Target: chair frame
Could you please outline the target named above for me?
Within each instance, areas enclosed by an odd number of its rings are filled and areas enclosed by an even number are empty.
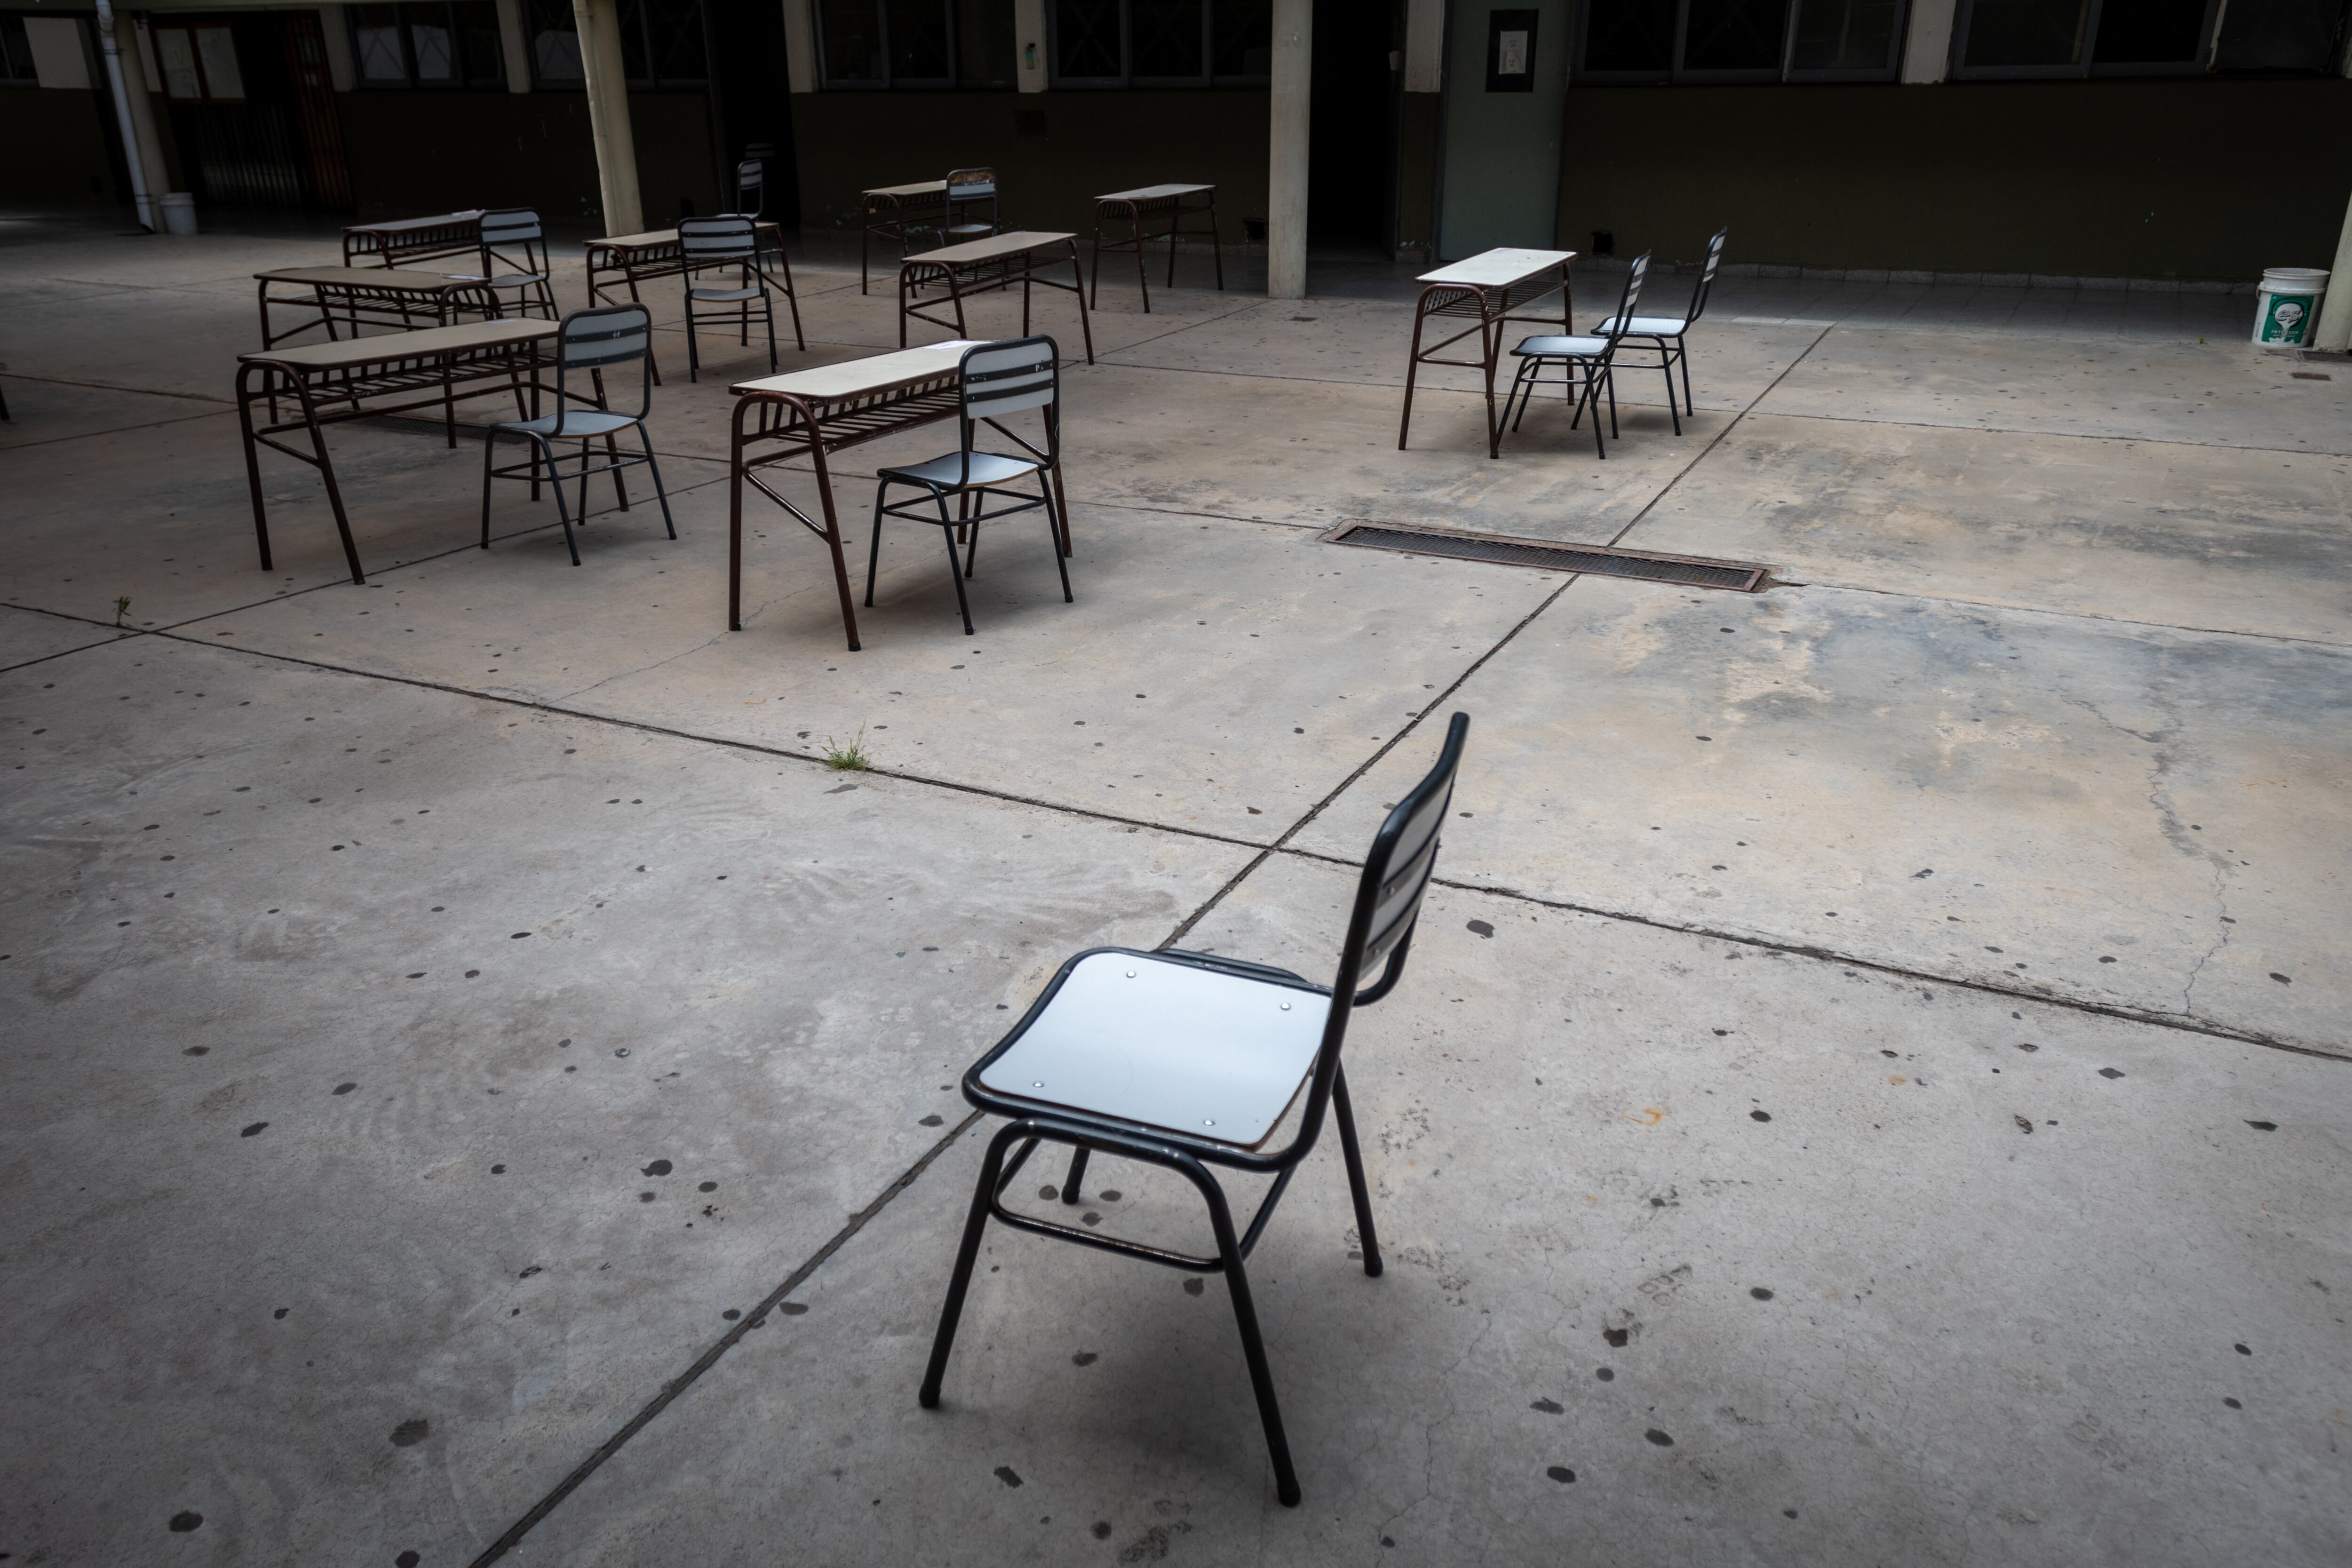
[[[946,485],[896,467],[879,469],[864,606],[873,608],[883,517],[889,516],[942,527],[965,634],[975,635],[963,581],[973,574],[980,523],[1042,508],[1046,512],[1066,603],[1074,602],[1065,558],[1070,548],[1067,522],[1054,497],[1054,481],[1059,466],[1059,347],[1051,336],[1038,335],[975,345],[961,356],[957,393],[961,465],[957,481]],[[1043,349],[1049,377],[1049,400],[1041,405],[1046,444],[1042,449],[984,412],[973,413],[972,357],[1031,345]],[[1038,497],[1031,498],[992,484],[972,482],[971,472],[976,427],[983,423],[1021,448],[1041,487]],[[885,504],[892,485],[922,488],[926,496],[894,504]],[[959,569],[956,546],[960,533],[967,540],[965,558]],[[947,497],[958,497],[958,516],[948,515]],[[991,496],[1008,503],[992,511],[986,510]],[[937,506],[937,518],[919,512],[925,506]],[[976,498],[981,510],[971,511]]]
[[[999,174],[992,166],[951,170],[945,179],[945,211],[939,229],[941,245],[958,243],[960,231],[973,231],[968,237],[983,237],[1002,231]],[[970,210],[983,200],[989,205],[990,216],[985,227],[969,219]],[[986,195],[959,196],[956,192],[985,184]]]
[[[1609,405],[1610,438],[1620,438],[1613,384],[1613,356],[1626,334],[1623,329],[1637,305],[1652,253],[1643,252],[1631,263],[1618,310],[1609,320],[1619,331],[1589,334],[1602,339],[1604,346],[1598,354],[1513,353],[1520,359],[1503,412],[1507,426],[1516,434],[1537,385],[1541,383],[1541,367],[1548,363],[1559,363],[1567,373],[1563,380],[1573,406],[1570,428],[1574,429],[1589,407],[1592,414],[1597,454],[1605,461],[1606,450],[1601,433],[1599,398],[1605,388]],[[1580,368],[1583,374],[1583,393],[1576,392]],[[1518,404],[1516,416],[1511,409],[1514,398]]]
[[[765,160],[748,158],[738,163],[734,171],[735,215],[750,217],[757,224],[764,208]],[[746,191],[751,193],[751,200],[746,201]]]
[[[678,538],[645,421],[650,408],[652,362],[650,311],[642,303],[586,308],[562,318],[553,349],[556,371],[554,423],[547,434],[527,427],[527,421],[491,425],[484,434],[485,465],[480,549],[488,550],[493,479],[528,479],[533,501],[539,499],[542,462],[554,494],[572,565],[581,564],[571,511],[566,508],[562,487],[566,479],[577,479],[581,527],[586,526],[588,479],[595,473],[612,473],[619,510],[631,510],[620,470],[641,464],[649,468],[670,540]],[[639,409],[627,417],[637,431],[643,449],[642,456],[623,456],[614,438],[618,427],[578,437],[562,435],[568,405],[578,400],[569,393],[568,375],[573,368],[587,368],[593,386],[593,405],[598,413],[612,414],[603,380],[604,368],[636,358],[644,363]],[[635,317],[645,345],[636,354],[614,357],[588,356],[583,365],[572,352],[580,323],[595,324],[617,317]],[[499,468],[494,463],[495,442],[501,432],[524,437],[533,445],[530,461]],[[553,442],[577,438],[582,443],[578,456],[557,453]],[[592,443],[601,435],[610,461],[594,467]],[[614,329],[588,336],[589,342],[625,335],[629,329],[615,324]],[[577,472],[567,476],[561,465],[576,461]]]
[[[559,320],[560,309],[552,292],[551,262],[543,226],[535,208],[519,207],[504,209],[488,209],[480,214],[479,265],[493,302],[503,311],[505,303],[498,298],[501,288],[517,289],[520,295],[513,312],[518,318],[535,314],[551,321]],[[494,219],[529,216],[530,234],[518,239],[493,236]],[[519,268],[515,281],[498,283],[499,265]],[[506,253],[520,245],[520,258]]]
[[[772,289],[775,287],[761,262],[757,220],[741,213],[680,218],[677,229],[681,250],[685,315],[688,342],[690,383],[698,381],[698,325],[723,322],[732,316],[740,326],[740,345],[748,347],[753,295],[747,293],[741,300],[702,301],[718,308],[697,310],[697,276],[701,268],[739,266],[739,290],[755,289],[767,333],[771,374],[779,371]],[[706,226],[696,233],[716,232],[707,226],[741,224],[742,249],[698,258],[688,247],[688,234],[693,226]],[[796,342],[802,342],[795,298],[793,304]]]
[[[1468,729],[1467,714],[1454,714],[1436,765],[1393,809],[1376,834],[1361,878],[1333,984],[1326,989],[1286,970],[1213,954],[1103,948],[1071,958],[1009,1034],[967,1071],[961,1088],[968,1101],[982,1111],[1013,1119],[992,1137],[977,1183],[919,1396],[922,1407],[935,1408],[987,1221],[1199,1274],[1223,1274],[1227,1282],[1282,1503],[1293,1507],[1301,1500],[1245,1272],[1245,1263],[1296,1172],[1314,1148],[1328,1111],[1334,1111],[1360,1239],[1364,1273],[1377,1279],[1384,1270],[1340,1055],[1352,1010],[1385,999],[1402,979],[1423,895],[1432,874]],[[1089,955],[1108,952],[1185,964],[1329,996],[1329,1009],[1296,1130],[1287,1144],[1267,1152],[1145,1124],[1023,1100],[988,1089],[981,1077],[1042,1015],[1076,966]],[[1041,1142],[1070,1145],[1075,1152],[1060,1199],[1075,1205],[1089,1154],[1097,1151],[1175,1171],[1192,1183],[1206,1205],[1217,1248],[1214,1257],[1192,1256],[1013,1212],[1002,1195]],[[1276,1177],[1255,1213],[1239,1233],[1213,1166]],[[1434,816],[1422,843],[1401,857],[1400,847],[1420,814],[1434,803]],[[1372,930],[1384,900],[1415,882],[1401,910],[1381,931]],[[1378,961],[1385,949],[1386,965],[1375,984],[1358,989],[1366,963]]]
[[[1703,314],[1720,265],[1728,228],[1718,229],[1709,240],[1701,275],[1694,292],[1691,306],[1683,319],[1685,332],[1669,334],[1626,332],[1621,335],[1633,339],[1635,352],[1657,352],[1661,356],[1658,366],[1664,374],[1675,434],[1681,435],[1680,416],[1685,413],[1695,414],[1685,338],[1689,328],[1696,325]],[[1682,366],[1682,407],[1675,409],[1675,367],[1678,363]]]

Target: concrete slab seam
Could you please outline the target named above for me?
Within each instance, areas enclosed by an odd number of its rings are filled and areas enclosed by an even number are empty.
[[[1738,424],[1780,384],[1835,328],[1826,326],[1749,403],[1734,415],[1699,453],[1673,476],[1608,542],[1612,546],[1620,543],[1681,480],[1690,473],[1727,438]]]
[[[2335,651],[2352,651],[2352,644],[2282,633],[2265,632],[2232,627],[2210,627],[2135,618],[2083,609],[2061,609],[2009,601],[1979,599],[1828,581],[1774,577],[1770,581],[1771,587],[1805,588],[1822,593],[1848,593],[1978,607],[2011,614],[2028,615],[2269,642]]]

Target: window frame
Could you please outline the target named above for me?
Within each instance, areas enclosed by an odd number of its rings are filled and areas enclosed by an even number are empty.
[[[1692,69],[1680,65],[1688,41],[1690,0],[1675,0],[1674,37],[1668,66],[1663,70],[1595,70],[1586,66],[1594,0],[1580,0],[1573,20],[1570,82],[1600,86],[1630,85],[1745,85],[1854,83],[1892,83],[1899,80],[1913,0],[1897,0],[1885,66],[1796,68],[1792,63],[1798,24],[1806,0],[1790,0],[1783,21],[1778,67],[1733,69]]]
[[[458,16],[459,0],[376,0],[393,5],[404,74],[399,81],[364,75],[358,3],[340,6],[352,58],[353,90],[475,91],[505,90],[508,85],[503,47],[493,56],[499,70],[496,76],[477,73],[467,42],[468,31]],[[457,74],[448,79],[428,79],[419,77],[411,12],[440,11],[456,53]]]
[[[2327,77],[2342,69],[2352,26],[2347,25],[2343,0],[2337,0],[2337,36],[2329,61],[2309,73],[2224,70],[2217,66],[2221,37],[2227,16],[2225,0],[2208,0],[2194,59],[2184,62],[2098,62],[2095,58],[2098,28],[2107,0],[2088,0],[2084,31],[2087,41],[2084,60],[2069,66],[1967,66],[1965,60],[1968,38],[1977,0],[1961,0],[1955,13],[1948,75],[1952,81],[2056,80],[2152,77],[2299,75]],[[2130,0],[2111,0],[2121,5]]]
[[[525,51],[530,68],[531,90],[551,92],[585,92],[585,49],[578,49],[583,74],[576,79],[549,77],[543,70],[536,41],[543,32],[579,38],[576,25],[563,28],[541,28],[531,0],[526,0],[521,9]],[[702,75],[676,77],[625,75],[627,89],[646,91],[708,90],[711,83],[711,59],[715,51],[709,0],[682,0],[695,6],[702,50]],[[636,0],[637,53],[648,69],[659,68],[653,16],[655,6],[681,0]],[[566,19],[573,19],[569,5],[560,6]],[[627,71],[627,40],[624,40],[624,68]]]
[[[998,80],[966,82],[963,79],[964,50],[957,0],[929,0],[940,7],[946,22],[946,55],[950,74],[945,77],[901,78],[896,74],[891,47],[887,0],[860,0],[871,9],[883,73],[878,79],[834,79],[829,73],[830,50],[824,37],[824,5],[812,2],[809,12],[816,40],[816,63],[820,88],[825,91],[1012,92],[1017,90],[1019,72],[1019,41],[1016,17],[1012,73]],[[1049,14],[1053,0],[1045,0]]]
[[[1055,90],[1209,90],[1270,87],[1271,75],[1221,75],[1216,72],[1216,0],[1200,0],[1202,17],[1202,72],[1194,77],[1139,76],[1134,69],[1134,28],[1131,0],[1118,0],[1121,73],[1116,76],[1065,76],[1059,69],[1058,5],[1055,0],[1045,0],[1047,86]]]
[[[202,49],[195,41],[198,32],[215,30],[229,33],[231,51],[236,52],[235,28],[230,23],[207,13],[192,21],[151,20],[150,32],[154,37],[158,67],[163,66],[163,47],[160,34],[175,31],[187,38],[191,62],[204,94],[185,99],[170,92],[168,68],[162,71],[164,80],[155,84],[169,104],[208,105],[242,105],[250,101],[249,95],[241,91],[236,97],[215,96],[209,72],[205,69]],[[240,89],[244,87],[242,57],[237,59]]]
[[[25,14],[12,11],[0,14],[0,21],[16,23],[16,37],[23,42],[22,75],[15,74],[16,48],[0,45],[0,53],[5,53],[10,62],[10,74],[0,75],[0,89],[18,87],[38,88],[37,71],[24,28]]]

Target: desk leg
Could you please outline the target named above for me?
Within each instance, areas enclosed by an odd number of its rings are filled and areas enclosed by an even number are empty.
[[[830,552],[849,651],[858,651],[860,647],[851,588],[847,574],[829,472],[822,441],[812,439],[811,447],[820,502],[824,521],[824,537]],[[811,418],[808,425],[813,433],[816,426]]]
[[[1209,230],[1213,247],[1213,257],[1215,268],[1216,286],[1219,291],[1223,291],[1222,263],[1221,241],[1217,218],[1215,196],[1213,190],[1208,205]]]
[[[1427,313],[1426,292],[1418,306],[1409,357],[1407,380],[1405,384],[1398,449],[1406,449],[1413,393],[1422,351],[1421,346]]]
[[[1500,426],[1496,416],[1494,387],[1504,323],[1494,315],[1493,310],[1482,294],[1480,308],[1484,387],[1489,434],[1489,458],[1499,458]]]
[[[1090,321],[1084,291],[1081,288],[1076,294],[1087,363],[1091,366],[1096,363],[1091,340]],[[1075,282],[1082,283],[1083,279],[1075,240],[1068,242]]]
[[[742,562],[742,509],[744,477],[742,417],[749,405],[748,400],[739,400],[734,413],[730,465],[730,570],[728,629],[740,632]]]
[[[861,214],[861,245],[860,289],[862,295],[868,293],[868,261],[873,227],[873,211],[869,207]]]
[[[898,280],[898,321],[899,342],[898,347],[902,350],[907,347],[907,331],[908,299],[908,277],[906,269],[902,264]]]
[[[332,512],[354,584],[365,585],[365,577],[356,550],[347,514],[317,415],[317,409],[308,386],[298,382],[295,390],[301,405]]]
[[[1099,290],[1099,268],[1102,242],[1103,214],[1098,207],[1096,214],[1092,244],[1092,287],[1094,302],[1098,305]]]
[[[247,473],[261,569],[268,573],[273,565],[267,527],[257,458],[257,447],[252,424],[250,379],[257,367],[248,365],[240,368],[237,378],[236,397],[246,467]],[[274,404],[275,372],[263,372],[271,381],[270,401]]]

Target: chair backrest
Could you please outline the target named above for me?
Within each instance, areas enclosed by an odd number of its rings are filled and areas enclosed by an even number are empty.
[[[564,316],[559,324],[555,350],[558,373],[558,417],[570,396],[566,382],[571,373],[604,373],[632,363],[641,363],[644,392],[639,416],[649,407],[652,364],[650,350],[650,311],[640,303],[578,310]]]
[[[528,208],[483,210],[479,217],[481,240],[486,248],[534,242],[543,238],[541,221],[535,210]]]
[[[981,345],[966,351],[961,362],[959,395],[963,481],[968,482],[977,426],[982,420],[998,420],[1031,409],[1043,409],[1046,445],[1041,450],[1009,430],[1003,433],[1051,464],[1058,460],[1058,347],[1052,336],[1039,335]]]
[[[1304,1155],[1315,1142],[1339,1064],[1340,1050],[1352,1008],[1375,1003],[1388,994],[1401,979],[1423,897],[1432,876],[1470,723],[1466,713],[1453,714],[1439,756],[1430,772],[1398,801],[1376,832],[1362,871],[1334,984],[1329,1012],[1297,1135],[1288,1149],[1269,1158],[1270,1164],[1288,1163]],[[1358,989],[1366,969],[1383,963],[1386,968],[1372,987]]]
[[[1692,305],[1685,318],[1686,324],[1696,321],[1702,315],[1719,267],[1728,231],[1725,228],[1717,231],[1710,239],[1700,279],[1696,289]]]
[[[996,174],[992,168],[974,168],[951,171],[946,178],[947,198],[951,203],[992,199],[997,195]]]
[[[737,164],[734,176],[735,189],[734,213],[754,218],[759,217],[764,203],[764,160],[748,159]]]
[[[1633,259],[1629,268],[1621,302],[1614,315],[1602,324],[1606,330],[1602,334],[1608,339],[1608,353],[1612,354],[1617,344],[1631,328],[1652,254],[1645,251]]]
[[[732,214],[681,218],[677,226],[683,257],[688,267],[753,258],[757,247],[757,231],[752,217]]]

